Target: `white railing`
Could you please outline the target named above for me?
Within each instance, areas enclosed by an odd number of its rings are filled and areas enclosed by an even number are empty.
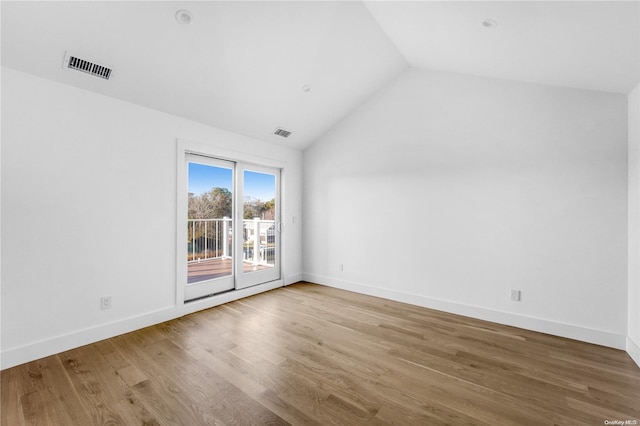
[[[220,219],[188,219],[188,262],[198,262],[203,260],[232,257],[231,243],[233,231],[231,218],[225,217]],[[254,265],[275,265],[275,220],[263,220],[256,218],[247,220],[243,220],[243,260]]]
[[[219,258],[231,258],[231,252],[230,247],[232,232],[232,219],[227,217],[220,219],[188,219],[188,262],[197,262],[203,260]]]
[[[244,261],[252,263],[254,265],[275,265],[275,220],[262,220],[258,218],[253,219],[243,220],[243,249]]]

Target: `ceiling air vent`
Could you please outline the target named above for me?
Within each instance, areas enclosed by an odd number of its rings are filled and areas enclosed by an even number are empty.
[[[285,130],[281,128],[277,128],[273,133],[273,134],[284,137],[286,138],[290,136],[292,132]]]
[[[74,56],[68,56],[65,61],[68,68],[83,72],[88,74],[108,80],[110,77],[112,71],[111,69],[86,60],[78,58]]]

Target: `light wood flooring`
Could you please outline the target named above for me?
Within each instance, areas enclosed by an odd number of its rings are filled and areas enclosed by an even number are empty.
[[[93,425],[386,425],[602,425],[614,420],[640,422],[640,370],[625,352],[316,285],[299,283],[211,309],[2,371],[1,383],[1,425],[27,425],[84,426]]]

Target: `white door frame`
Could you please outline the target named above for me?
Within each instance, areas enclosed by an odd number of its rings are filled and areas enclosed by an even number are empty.
[[[250,288],[237,290],[198,300],[185,304],[185,291],[187,279],[187,245],[183,243],[187,240],[187,229],[182,218],[186,219],[188,215],[188,176],[185,158],[187,154],[194,154],[239,163],[260,165],[280,170],[280,207],[279,217],[283,216],[285,212],[283,194],[286,163],[280,160],[228,148],[230,142],[226,139],[217,141],[204,142],[178,138],[176,142],[176,219],[176,239],[175,243],[176,251],[176,282],[175,303],[183,313],[188,313],[214,306],[224,302],[279,287],[284,286],[285,263],[284,256],[286,248],[283,237],[284,229],[279,234],[279,253],[280,279],[263,284],[256,285]]]
[[[274,220],[275,254],[274,267],[245,273],[244,271],[243,232],[243,226],[235,226],[234,231],[235,253],[234,257],[236,266],[236,280],[235,289],[241,289],[256,285],[281,279],[280,252],[280,236],[281,232],[280,209],[280,180],[281,170],[278,168],[268,167],[240,162],[236,164],[236,194],[237,194],[235,210],[237,213],[234,218],[238,225],[242,224],[244,213],[243,207],[244,203],[244,172],[249,171],[275,175],[275,216]],[[258,255],[254,252],[254,256]]]
[[[185,282],[184,299],[188,301],[234,289],[235,285],[234,279],[236,262],[233,259],[233,251],[232,253],[231,270],[230,275],[197,282],[190,284]],[[196,154],[187,153],[185,156],[186,167],[188,171],[189,163],[200,164],[208,166],[217,167],[230,170],[232,178],[232,201],[231,226],[234,230],[237,223],[235,220],[235,202],[236,196],[234,188],[235,188],[236,163],[230,161],[213,158]],[[235,241],[232,241],[232,247],[235,247]]]

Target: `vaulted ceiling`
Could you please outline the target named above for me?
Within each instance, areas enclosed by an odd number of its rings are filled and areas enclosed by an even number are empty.
[[[256,138],[303,149],[410,66],[530,82],[620,93],[628,93],[640,81],[640,2],[632,1],[455,2],[451,1],[298,2],[246,1],[36,2],[3,2],[2,7],[2,65],[46,78]],[[108,81],[62,67],[67,53],[114,69]],[[176,19],[176,11],[183,9],[190,12],[193,20],[187,25]],[[277,126],[293,132],[287,139],[272,134]]]
[[[400,4],[393,2],[367,2],[367,7],[411,66],[538,83],[627,94],[640,82],[640,1],[495,1],[491,2],[419,1]]]

